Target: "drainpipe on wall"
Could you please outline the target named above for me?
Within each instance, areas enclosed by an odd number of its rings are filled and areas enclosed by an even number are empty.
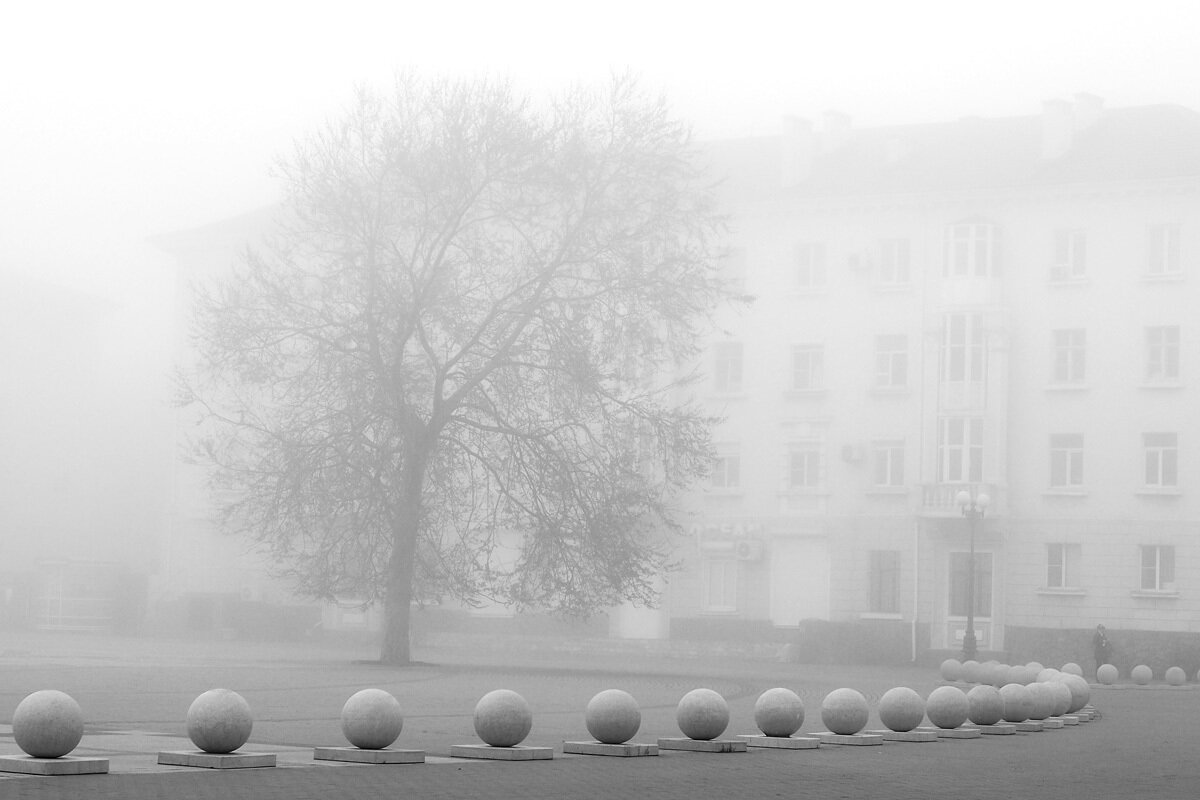
[[[914,558],[913,581],[913,604],[911,628],[911,661],[916,664],[918,651],[918,638],[917,625],[919,602],[919,590],[920,582],[919,577],[920,559],[919,552],[920,530],[920,522],[918,518],[914,521],[913,554]]]

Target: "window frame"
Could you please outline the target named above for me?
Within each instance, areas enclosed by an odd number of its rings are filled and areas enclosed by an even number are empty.
[[[1050,490],[1077,490],[1083,487],[1084,447],[1084,434],[1071,432],[1051,434],[1049,438],[1049,455],[1050,463],[1049,484]]]
[[[1086,359],[1087,351],[1086,328],[1066,328],[1052,330],[1052,342],[1053,360],[1051,382],[1058,385],[1076,385],[1084,383],[1086,379]]]

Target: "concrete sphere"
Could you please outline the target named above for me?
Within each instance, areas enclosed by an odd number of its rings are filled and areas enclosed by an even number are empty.
[[[1116,682],[1119,676],[1117,666],[1107,663],[1100,666],[1097,670],[1097,678],[1100,683],[1106,685],[1111,685]]]
[[[1130,675],[1134,682],[1139,685],[1146,685],[1152,680],[1153,674],[1151,668],[1143,664],[1134,667],[1131,671]]]
[[[895,687],[884,693],[879,702],[878,711],[881,723],[890,730],[900,732],[911,731],[921,723],[925,715],[925,702],[915,690],[907,687]]]
[[[478,702],[474,711],[473,723],[476,733],[484,743],[494,747],[512,747],[521,743],[528,735],[532,728],[533,718],[531,708],[524,698],[516,692],[504,689],[498,689],[487,693]]]
[[[686,737],[701,741],[717,739],[729,725],[730,715],[727,703],[719,693],[705,688],[699,688],[691,691],[683,696],[677,705],[676,718],[679,727]]]
[[[849,688],[839,688],[826,695],[821,705],[821,716],[823,724],[832,733],[845,735],[856,734],[866,726],[869,716],[869,707],[866,699],[859,691]]]
[[[1070,691],[1072,696],[1072,701],[1066,713],[1073,713],[1084,707],[1088,702],[1090,698],[1090,685],[1083,677],[1071,674],[1066,674],[1059,680],[1066,685]]]
[[[805,717],[805,709],[801,698],[792,690],[784,688],[773,688],[762,693],[757,700],[754,709],[755,724],[764,735],[774,737],[789,737],[798,731],[802,725]]]
[[[1052,668],[1045,668],[1039,672],[1036,678],[1037,682],[1046,682],[1054,680],[1057,676],[1061,674],[1060,671]]]
[[[1007,671],[1006,679],[1002,685],[1015,684],[1023,685],[1027,682],[1025,681],[1026,673],[1026,668],[1022,665],[1010,665]]]
[[[1045,668],[1043,664],[1039,662],[1035,661],[1030,661],[1025,665],[1031,672],[1035,676],[1039,673]]]
[[[962,667],[962,680],[969,683],[976,683],[980,682],[983,666],[976,660],[971,659],[963,662]]]
[[[969,707],[968,716],[972,722],[981,725],[993,725],[999,722],[1003,718],[1004,705],[1003,700],[998,689],[990,685],[981,685],[972,688],[967,694]]]
[[[1030,718],[1033,704],[1033,699],[1027,686],[1014,682],[1001,687],[999,691],[1003,704],[1003,720],[1007,722],[1023,722]]]
[[[969,701],[966,693],[957,687],[949,686],[941,686],[932,691],[925,702],[926,714],[933,725],[945,729],[953,729],[959,727],[966,721],[969,711]]]
[[[1083,671],[1079,664],[1072,662],[1068,662],[1061,667],[1061,672],[1069,674],[1073,674],[1079,676],[1083,676]]]
[[[617,689],[609,689],[597,693],[588,703],[585,710],[585,724],[589,733],[596,741],[607,744],[623,744],[634,737],[641,725],[641,714],[639,706],[634,697],[627,692]]]
[[[1056,696],[1047,682],[1034,682],[1027,687],[1032,701],[1032,707],[1028,717],[1033,720],[1043,720],[1053,715],[1056,704]]]
[[[1008,674],[1009,665],[1002,663],[993,662],[990,667],[987,673],[987,683],[996,688],[998,688],[1008,682],[1007,678]]]
[[[948,658],[943,661],[940,666],[940,674],[943,680],[948,681],[956,681],[961,680],[963,671],[963,665],[959,660],[952,658]]]
[[[1187,682],[1186,674],[1183,669],[1177,666],[1172,666],[1166,670],[1165,679],[1168,684],[1174,686],[1180,686]]]
[[[253,718],[249,704],[239,693],[218,687],[203,693],[194,700],[188,710],[186,719],[188,736],[198,749],[208,753],[225,754],[234,752],[249,740],[253,724]]]
[[[12,718],[12,733],[18,747],[28,755],[37,758],[58,758],[72,752],[82,739],[84,724],[82,710],[76,701],[66,693],[55,690],[41,690],[28,695],[17,705]]]
[[[358,691],[346,701],[341,713],[341,725],[344,736],[354,747],[377,750],[387,748],[399,737],[403,727],[403,714],[399,701],[392,695],[383,689],[371,688]]]
[[[1055,695],[1055,705],[1051,716],[1060,716],[1067,713],[1074,699],[1070,688],[1063,681],[1049,681],[1045,683]]]

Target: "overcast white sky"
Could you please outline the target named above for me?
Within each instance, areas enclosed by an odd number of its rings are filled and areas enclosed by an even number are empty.
[[[0,36],[0,270],[23,270],[118,293],[135,289],[164,267],[164,256],[144,243],[153,234],[203,225],[271,202],[276,192],[266,173],[273,157],[343,106],[356,82],[384,84],[398,67],[453,74],[501,73],[537,92],[631,68],[649,88],[661,90],[703,138],[773,133],[786,112],[816,118],[829,108],[845,111],[857,126],[1035,113],[1045,99],[1088,90],[1116,106],[1169,101],[1200,109],[1200,2],[1047,0],[982,3],[929,0],[699,3],[610,0],[594,3],[340,0],[315,6],[301,2],[110,2],[24,3],[25,9],[4,11]]]

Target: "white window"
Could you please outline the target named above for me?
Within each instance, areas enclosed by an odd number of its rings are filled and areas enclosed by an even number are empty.
[[[995,225],[983,222],[965,222],[949,226],[947,232],[944,272],[945,277],[985,277],[998,275],[998,233]]]
[[[1082,383],[1085,379],[1086,371],[1086,332],[1082,329],[1062,329],[1053,331],[1054,362],[1052,380],[1056,384]]]
[[[983,419],[979,417],[945,417],[940,420],[939,431],[939,480],[944,483],[977,483],[983,480]]]
[[[735,445],[718,445],[709,482],[712,488],[729,490],[740,488],[740,449]]]
[[[823,346],[818,344],[795,345],[792,349],[792,389],[798,391],[811,391],[820,389],[824,387],[824,371]]]
[[[1147,273],[1151,276],[1172,276],[1182,274],[1181,247],[1181,229],[1179,224],[1161,224],[1151,226],[1149,230],[1149,240]]]
[[[743,363],[743,345],[739,342],[719,342],[714,344],[713,350],[714,390],[720,393],[733,393],[741,391],[742,385]]]
[[[1055,281],[1067,281],[1083,278],[1086,273],[1086,236],[1084,230],[1072,229],[1061,229],[1054,232],[1054,257],[1051,269],[1051,279]]]
[[[1180,377],[1180,326],[1154,326],[1146,328],[1146,380],[1151,383],[1176,383]]]
[[[878,487],[902,487],[904,483],[904,471],[905,449],[903,440],[888,440],[874,442],[872,446],[873,454],[873,484]]]
[[[985,371],[985,340],[982,314],[976,312],[949,313],[944,318],[943,341],[943,380],[947,382],[982,382]]]
[[[910,240],[906,238],[886,238],[879,241],[880,256],[878,278],[880,283],[890,285],[901,285],[910,283]]]
[[[826,261],[826,250],[824,242],[801,242],[796,244],[794,254],[795,271],[798,287],[802,289],[811,289],[820,287],[825,284]]]
[[[786,483],[788,490],[811,490],[819,488],[823,484],[822,463],[822,452],[820,444],[813,442],[807,443],[796,443],[791,446],[788,454]]]
[[[1145,468],[1144,473],[1146,488],[1174,488],[1178,486],[1178,438],[1176,433],[1170,432],[1143,433],[1144,460]]]
[[[900,388],[907,386],[908,370],[908,349],[907,336],[900,334],[882,335],[876,337],[876,383],[877,387]]]
[[[870,555],[869,577],[870,587],[868,608],[870,612],[896,614],[900,612],[900,551],[890,550],[871,550]]]
[[[1049,543],[1047,547],[1047,570],[1046,587],[1051,588],[1066,588],[1079,586],[1078,573],[1081,554],[1081,545],[1070,543]]]
[[[731,558],[714,558],[705,561],[706,598],[706,609],[711,612],[732,612],[737,610],[737,578],[738,562]]]
[[[1141,572],[1140,589],[1154,591],[1172,591],[1175,587],[1175,556],[1174,547],[1169,545],[1144,545],[1140,547],[1141,553]]]
[[[1082,487],[1083,481],[1083,434],[1069,433],[1067,434],[1053,434],[1050,438],[1050,487],[1054,489],[1066,489]]]

